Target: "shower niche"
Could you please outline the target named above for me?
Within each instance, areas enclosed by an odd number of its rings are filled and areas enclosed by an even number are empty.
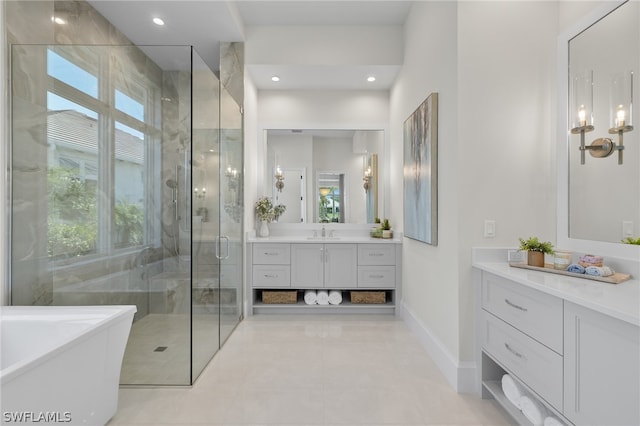
[[[137,309],[124,358],[121,376],[122,385],[191,385],[242,318],[242,179],[238,171],[243,170],[242,114],[237,102],[191,46],[12,45],[11,58],[11,304],[16,305],[136,305]]]

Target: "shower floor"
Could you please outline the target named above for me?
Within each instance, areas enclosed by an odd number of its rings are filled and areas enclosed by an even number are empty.
[[[219,347],[218,323],[219,317],[217,312],[209,314],[199,314],[193,316],[193,329],[190,333],[190,316],[185,314],[150,314],[135,322],[132,326],[125,352],[121,371],[120,384],[125,385],[190,385],[191,363],[190,351],[191,347],[190,341],[192,332],[194,340],[193,351],[194,368],[204,367]],[[223,323],[219,325],[222,336],[226,336],[230,333],[237,323],[227,324]]]

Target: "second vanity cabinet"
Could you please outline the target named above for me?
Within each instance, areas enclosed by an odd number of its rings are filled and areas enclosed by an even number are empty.
[[[483,270],[477,272],[478,298],[477,332],[479,337],[479,363],[483,397],[493,397],[521,424],[531,424],[504,396],[499,382],[503,374],[508,373],[555,416],[568,425],[640,425],[640,327],[636,317],[629,322],[581,304],[582,299],[589,304],[589,295],[605,298],[599,300],[621,300],[625,308],[638,302],[637,282],[629,282],[617,288],[605,283],[584,282],[576,277],[567,282],[528,271],[523,274],[491,265],[501,271],[503,276]],[[530,280],[535,285],[543,283],[540,290],[508,278],[510,274],[524,281]],[[619,291],[628,291],[623,298]],[[612,311],[624,311],[613,306]],[[548,287],[553,293],[545,291]]]
[[[247,286],[248,316],[257,313],[311,312],[332,312],[336,310],[343,312],[372,313],[395,313],[395,304],[400,295],[401,253],[400,241],[346,242],[272,242],[256,240],[249,242],[247,253]],[[306,305],[303,300],[304,290],[316,290],[324,289],[342,291],[343,301],[340,305]],[[298,302],[294,304],[262,304],[262,293],[271,290],[296,291]],[[353,304],[350,300],[351,291],[385,291],[386,304]]]
[[[291,283],[293,288],[308,289],[348,289],[357,287],[357,244],[291,244]]]

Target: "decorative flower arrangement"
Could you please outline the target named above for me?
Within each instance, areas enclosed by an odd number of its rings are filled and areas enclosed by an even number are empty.
[[[275,206],[274,207],[269,197],[263,196],[255,203],[255,210],[259,220],[269,222],[276,220],[285,212],[286,206],[280,204]]]

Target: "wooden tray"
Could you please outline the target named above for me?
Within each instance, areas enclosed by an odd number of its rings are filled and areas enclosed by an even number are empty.
[[[596,281],[604,282],[612,284],[618,284],[628,280],[631,278],[631,274],[625,274],[616,272],[612,275],[605,277],[595,276],[584,274],[573,273],[568,271],[555,269],[552,264],[545,264],[545,267],[541,267],[531,266],[525,263],[519,262],[509,262],[509,266],[519,268],[528,269],[551,273]]]

